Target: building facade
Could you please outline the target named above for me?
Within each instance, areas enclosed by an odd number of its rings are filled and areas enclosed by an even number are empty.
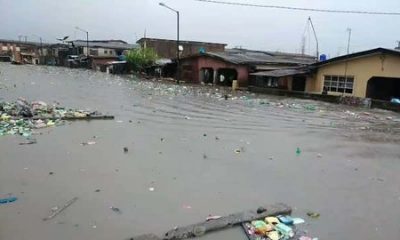
[[[121,55],[126,51],[139,47],[139,45],[135,44],[128,44],[127,42],[120,40],[94,40],[90,41],[80,40],[76,40],[74,41],[68,41],[69,45],[76,50],[76,55],[86,55],[98,57],[117,57]]]
[[[336,95],[346,95],[364,98],[369,98],[385,100],[389,100],[393,97],[400,97],[400,51],[381,48],[371,50],[332,59],[325,62],[321,62],[317,64],[317,69],[313,81],[310,81],[309,92],[322,92],[325,90],[327,94]]]
[[[257,51],[242,49],[228,49],[223,52],[211,52],[200,54],[192,55],[181,59],[181,75],[180,79],[188,82],[197,83],[213,84],[220,85],[231,86],[233,80],[237,80],[240,87],[247,86],[251,80],[250,75],[253,73],[266,70],[271,71],[281,69],[306,66],[315,62],[314,57],[304,55],[276,52]]]
[[[137,42],[142,48],[146,47],[154,49],[160,58],[173,59],[177,58],[177,44],[176,40],[161,39],[153,38],[140,38]],[[223,52],[227,44],[219,43],[200,42],[194,41],[180,41],[179,44],[182,48],[180,51],[180,56],[183,57],[206,52]]]
[[[380,100],[389,101],[393,98],[400,98],[400,51],[395,49],[377,48],[369,50],[338,57],[316,63],[303,68],[289,69],[283,69],[265,72],[253,73],[252,78],[258,80],[263,79],[263,81],[252,81],[254,87],[277,88],[284,90],[338,96],[348,96],[362,98],[368,98]]]

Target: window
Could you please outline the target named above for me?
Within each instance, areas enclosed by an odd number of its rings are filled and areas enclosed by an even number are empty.
[[[329,75],[325,75],[324,78],[324,90],[332,92],[347,93],[352,94],[353,92],[354,80],[354,76],[345,76]]]
[[[106,50],[104,50],[104,54],[108,54],[108,51]]]

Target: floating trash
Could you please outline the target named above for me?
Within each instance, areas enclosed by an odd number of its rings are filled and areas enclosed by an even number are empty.
[[[246,234],[249,240],[266,239],[274,240],[285,239],[301,239],[306,240],[310,239],[312,240],[317,238],[312,238],[307,236],[306,232],[299,229],[295,226],[298,224],[304,223],[304,220],[300,218],[293,218],[287,215],[281,215],[273,218],[273,216],[258,220],[247,222],[242,223],[242,227]]]
[[[68,109],[57,106],[59,104],[50,105],[41,101],[36,101],[30,102],[20,97],[16,102],[0,102],[0,136],[9,135],[20,135],[27,138],[31,137],[34,129],[48,128],[49,127],[62,125],[65,120],[77,120],[82,119],[86,120],[97,119],[112,119],[115,117],[103,115],[97,111],[93,112],[74,109]],[[30,145],[37,142],[31,142]]]

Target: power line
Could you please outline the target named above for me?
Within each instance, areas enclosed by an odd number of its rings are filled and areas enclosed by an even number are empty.
[[[237,6],[254,7],[264,8],[283,9],[287,10],[304,11],[308,11],[317,12],[332,13],[353,14],[358,14],[379,15],[396,15],[400,16],[400,12],[382,12],[368,11],[350,10],[346,10],[324,9],[307,8],[297,7],[281,6],[273,5],[253,4],[249,3],[237,2],[224,1],[212,0],[194,0],[194,1],[210,3],[218,4],[231,5]]]

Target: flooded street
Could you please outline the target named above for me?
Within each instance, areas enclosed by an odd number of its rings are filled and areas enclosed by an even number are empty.
[[[294,208],[293,215],[304,218],[307,224],[304,228],[320,239],[400,239],[400,114],[376,109],[361,109],[313,101],[239,92],[224,98],[224,94],[232,94],[229,90],[205,86],[177,85],[156,81],[143,81],[130,77],[121,77],[90,71],[54,67],[22,66],[0,63],[0,101],[14,101],[19,97],[51,103],[57,102],[66,107],[95,110],[115,116],[115,120],[81,121],[68,122],[62,126],[37,130],[37,144],[21,146],[22,136],[0,136],[0,194],[12,193],[19,198],[15,203],[0,205],[0,240],[38,239],[45,240],[124,239],[149,232],[160,234],[177,226],[203,221],[209,215],[225,215],[270,203],[283,202]],[[56,204],[60,206],[74,197],[79,197],[75,203],[49,222],[42,220]],[[213,239],[245,239],[238,234],[221,234]],[[309,210],[322,214],[318,219],[309,219],[306,214]],[[94,140],[97,144],[86,146],[80,143]],[[119,207],[120,213],[113,211],[109,207]],[[301,148],[301,153],[296,155],[296,148]],[[125,146],[130,150],[126,153],[122,150]]]

